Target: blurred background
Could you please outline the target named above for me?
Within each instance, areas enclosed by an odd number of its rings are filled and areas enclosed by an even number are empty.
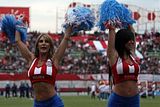
[[[81,95],[90,95],[91,91],[96,91],[96,97],[100,98],[99,95],[101,89],[100,86],[105,84],[105,96],[101,99],[107,99],[109,95],[110,91],[109,84],[109,73],[108,60],[106,56],[107,43],[108,37],[108,31],[102,32],[96,26],[90,31],[86,32],[82,31],[76,34],[76,36],[71,37],[72,41],[69,43],[69,47],[73,47],[67,49],[66,54],[63,59],[60,65],[59,73],[57,76],[57,81],[56,86],[58,92],[62,95],[70,94]],[[159,96],[160,94],[160,7],[159,9],[160,0],[142,0],[140,1],[136,0],[117,0],[122,3],[132,11],[132,18],[136,20],[136,24],[133,25],[136,31],[136,54],[140,64],[141,69],[139,77],[139,89],[142,97],[147,98],[147,96],[155,97],[152,95]],[[64,17],[67,10],[69,8],[77,6],[82,6],[90,8],[98,21],[99,6],[103,0],[76,0],[65,0],[65,4],[63,0],[47,0],[43,1],[37,0],[16,0],[12,1],[8,0],[0,0],[0,21],[4,14],[14,14],[17,18],[24,17],[27,22],[29,27],[27,35],[27,44],[29,48],[33,53],[34,49],[34,44],[37,37],[35,34],[39,32],[43,33],[47,33],[53,38],[54,44],[54,48],[56,49],[60,42],[63,36],[62,27],[65,18]],[[26,60],[22,57],[17,48],[14,44],[10,44],[9,40],[4,36],[2,34],[0,30],[0,95],[6,97],[24,97],[31,98],[33,97],[32,88],[27,75],[28,66]]]

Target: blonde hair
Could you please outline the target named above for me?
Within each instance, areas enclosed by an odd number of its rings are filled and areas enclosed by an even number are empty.
[[[48,41],[50,45],[49,53],[48,58],[51,58],[54,52],[53,42],[51,37],[47,34],[45,33],[43,33],[39,35],[36,41],[35,46],[35,54],[34,52],[35,56],[35,57],[39,57],[39,54],[38,43],[41,37],[44,37],[47,41],[48,39]]]

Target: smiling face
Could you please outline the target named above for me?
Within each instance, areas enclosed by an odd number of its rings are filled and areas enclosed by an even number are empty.
[[[42,55],[43,54],[44,55],[48,55],[49,58],[51,58],[53,54],[53,44],[52,39],[49,35],[45,34],[41,34],[38,38],[36,42],[36,46],[35,55],[37,57],[39,57],[40,53]]]
[[[46,37],[43,36],[39,39],[38,44],[38,48],[40,53],[48,53],[50,48],[50,44]]]

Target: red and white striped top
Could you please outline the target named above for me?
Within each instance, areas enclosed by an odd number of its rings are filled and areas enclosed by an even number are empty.
[[[53,84],[55,84],[55,82],[57,71],[56,67],[54,65],[50,59],[47,60],[46,63],[45,62],[42,66],[38,67],[37,64],[38,66],[38,58],[37,58],[35,59],[34,59],[28,71],[28,77],[29,77],[32,84],[36,82],[47,82]]]
[[[135,57],[134,59],[131,55],[131,57],[133,64],[131,65],[126,62],[123,58],[118,58],[116,63],[112,66],[113,80],[114,78],[114,84],[117,84],[124,81],[131,80],[137,81],[138,75],[138,74],[140,70],[139,64],[136,62]]]

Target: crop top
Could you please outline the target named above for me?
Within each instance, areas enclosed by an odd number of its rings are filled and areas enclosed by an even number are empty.
[[[47,82],[51,84],[55,84],[55,82],[57,71],[56,67],[54,65],[50,59],[47,60],[46,63],[45,62],[42,66],[38,67],[37,68],[38,62],[38,58],[34,59],[28,71],[28,76],[32,84],[38,82]]]
[[[138,74],[140,70],[139,64],[136,62],[135,58],[134,58],[131,56],[130,56],[132,60],[133,64],[129,64],[123,59],[125,58],[118,58],[116,62],[112,67],[112,72],[113,76],[114,84],[117,84],[124,81],[130,80],[137,81],[138,75]]]

